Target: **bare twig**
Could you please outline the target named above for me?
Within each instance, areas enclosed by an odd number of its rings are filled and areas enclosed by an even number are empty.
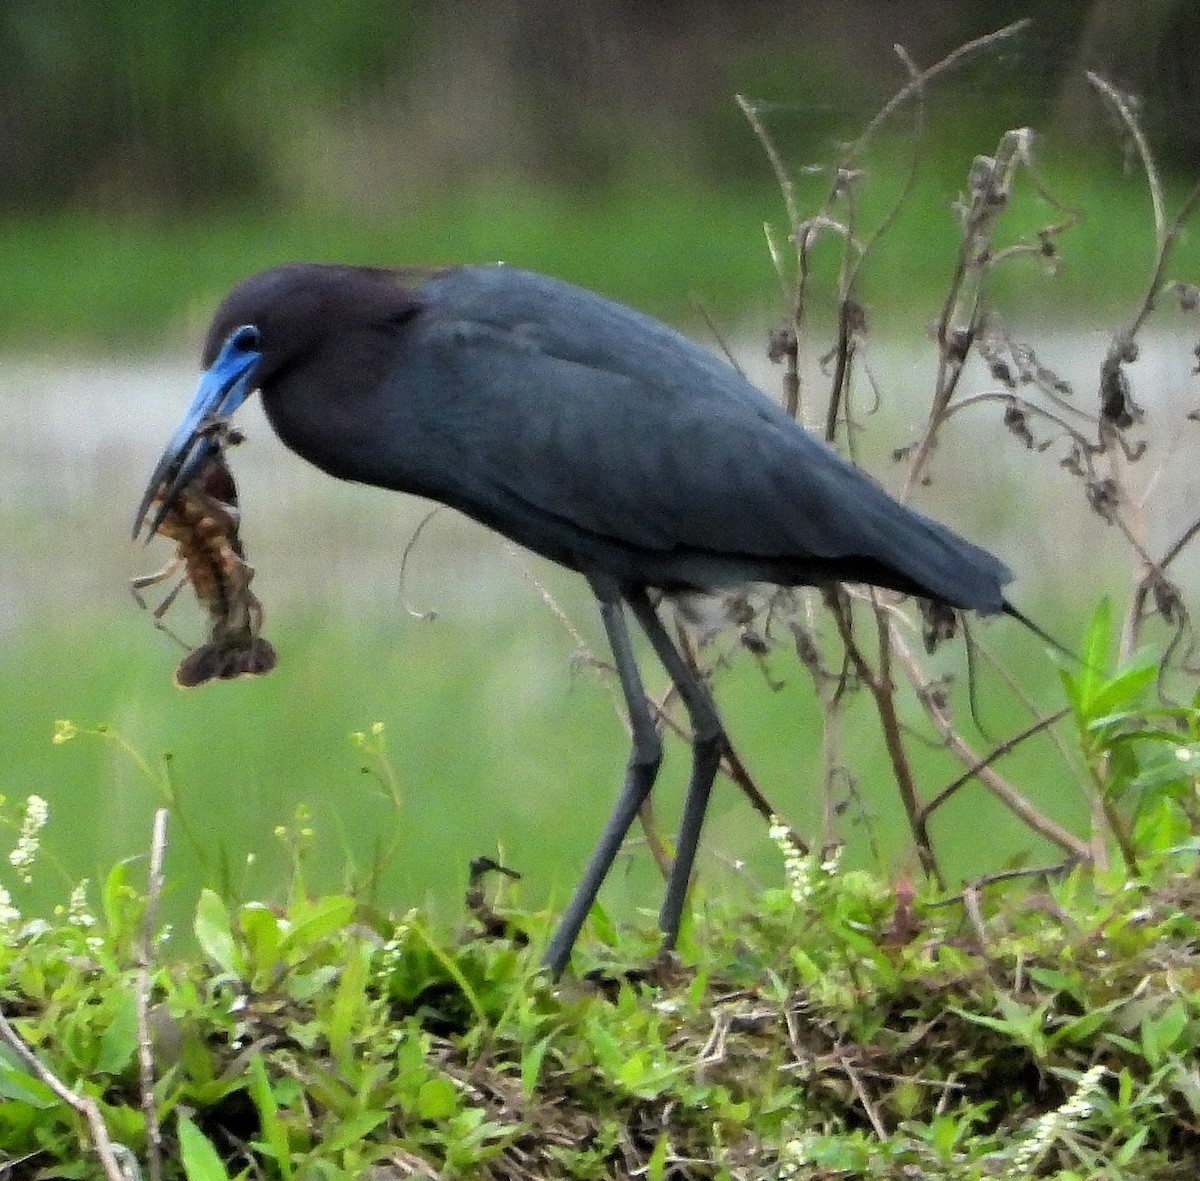
[[[904,745],[890,674],[891,630],[886,621],[886,614],[877,611],[876,617],[880,640],[878,669],[872,667],[865,657],[852,632],[848,611],[842,601],[832,592],[826,598],[849,658],[872,696],[880,722],[887,752],[923,870],[940,888],[944,888],[944,878],[938,865],[918,798],[915,781]]]
[[[1063,876],[1080,863],[1078,858],[1071,856],[1061,861],[1050,865],[1026,867],[1003,871],[973,879],[962,892],[926,903],[932,909],[957,904],[977,895],[982,888],[994,884],[1034,877],[1046,879]]]
[[[1200,204],[1200,182],[1190,191],[1175,217],[1168,219],[1160,176],[1131,102],[1095,74],[1088,79],[1116,110],[1136,146],[1148,179],[1154,216],[1155,262],[1144,297],[1105,358],[1098,415],[1073,404],[1071,387],[994,322],[987,305],[993,268],[1014,258],[1032,258],[1051,272],[1058,266],[1058,237],[1081,216],[1056,200],[1036,173],[1031,130],[1016,128],[1001,137],[993,155],[975,158],[961,212],[961,242],[936,327],[938,369],[926,422],[911,449],[901,500],[926,480],[942,427],[960,410],[1000,402],[1006,428],[1035,453],[1065,442],[1061,465],[1080,480],[1095,511],[1120,530],[1137,562],[1121,651],[1128,652],[1142,622],[1157,613],[1175,629],[1165,660],[1193,634],[1181,594],[1164,572],[1200,533],[1200,519],[1186,528],[1158,562],[1144,538],[1152,481],[1138,497],[1129,492],[1129,469],[1145,448],[1122,433],[1141,415],[1123,367],[1137,358],[1136,335],[1164,292],[1169,253],[1186,219]],[[909,641],[905,611],[889,595],[823,591],[844,655],[840,678],[824,667],[812,613],[818,596],[806,593],[804,625],[794,627],[798,654],[811,675],[821,708],[827,837],[832,826],[831,787],[836,770],[846,686],[859,683],[869,691],[914,843],[927,875],[941,880],[927,826],[932,813],[973,778],[1032,830],[1063,849],[1067,864],[1104,862],[1107,840],[1115,840],[1130,867],[1136,866],[1129,831],[1103,789],[1089,792],[1095,822],[1087,842],[1044,815],[994,768],[997,761],[1038,733],[1048,732],[1066,765],[1073,761],[1054,725],[1067,711],[1042,715],[1001,665],[1002,682],[1033,715],[1026,727],[980,754],[957,732],[941,684],[926,674]],[[897,47],[909,78],[829,168],[829,185],[812,216],[802,216],[797,187],[758,107],[742,98],[738,100],[769,161],[782,195],[795,261],[768,228],[769,247],[787,306],[787,325],[772,340],[771,359],[785,362],[784,401],[793,415],[802,413],[800,371],[814,246],[831,234],[841,237],[836,340],[819,361],[831,379],[823,426],[828,442],[854,420],[850,404],[867,324],[855,291],[866,259],[910,198],[919,164],[927,85],[961,60],[1020,32],[1029,22],[1021,21],[964,45],[923,72]],[[901,193],[869,235],[860,233],[857,195],[865,150],[900,108],[916,101],[917,146]],[[922,804],[906,745],[912,737],[901,720],[894,678],[903,671],[942,744],[963,764],[964,772]],[[1056,222],[1012,243],[999,242],[997,230],[1019,177],[1056,210]],[[976,347],[1005,389],[962,395],[968,361]],[[873,611],[875,638],[868,646],[855,631],[854,600],[865,599]],[[846,430],[843,447],[853,456],[852,431]],[[1025,387],[1040,394],[1038,403],[1021,396]]]
[[[777,186],[784,201],[789,226],[794,227],[800,224],[799,208],[796,196],[795,184],[774,140],[761,117],[757,105],[738,93],[735,99],[763,148],[774,173]]]
[[[1160,569],[1164,570],[1175,561],[1180,554],[1200,532],[1200,518],[1193,522],[1167,550],[1159,564]]]
[[[0,1039],[32,1073],[62,1101],[84,1117],[91,1133],[92,1144],[108,1181],[130,1181],[120,1162],[130,1151],[110,1139],[98,1104],[90,1097],[78,1094],[63,1083],[32,1051],[0,1010]]]
[[[709,308],[705,302],[696,295],[693,295],[691,302],[701,316],[726,362],[745,380],[745,372],[729,345],[724,333],[713,317]]]
[[[1161,250],[1166,228],[1165,207],[1160,176],[1148,141],[1127,97],[1119,91],[1100,75],[1092,71],[1086,71],[1085,75],[1089,83],[1109,101],[1125,126],[1136,147],[1147,177],[1152,206],[1155,231],[1156,249]]]
[[[1030,738],[1049,728],[1070,713],[1069,707],[1064,707],[1053,713],[1039,718],[1023,730],[996,745],[989,753],[970,766],[959,776],[939,792],[924,805],[923,812],[928,816],[950,798],[958,789],[996,761],[1011,752]]]
[[[859,1073],[845,1054],[837,1054],[836,1061],[838,1066],[847,1077],[876,1135],[882,1143],[888,1140],[888,1131],[882,1120],[877,1108],[865,1086]]]
[[[1025,797],[987,765],[955,729],[946,711],[940,707],[934,696],[924,691],[925,676],[914,654],[893,628],[892,641],[899,661],[925,708],[927,714],[948,746],[966,767],[976,768],[974,777],[1029,827],[1070,854],[1084,860],[1091,858],[1089,846],[1064,828],[1038,811]]]
[[[405,592],[405,586],[409,561],[423,531],[440,509],[435,507],[428,512],[415,527],[402,552],[398,580],[398,587],[405,610],[412,618],[424,621],[434,621],[437,617],[437,610],[420,611],[411,604]]]
[[[855,142],[854,147],[855,152],[862,151],[887,120],[910,99],[919,94],[926,85],[940,75],[952,69],[966,58],[984,49],[989,48],[1022,32],[1032,23],[1031,18],[1025,18],[959,46],[944,58],[923,71],[893,96],[873,118]]]
[[[933,400],[922,437],[914,448],[901,499],[907,499],[923,478],[951,401],[957,389],[968,356],[982,326],[987,277],[992,265],[991,245],[999,217],[1007,207],[1017,172],[1030,163],[1032,134],[1027,128],[1008,131],[1002,136],[994,156],[978,156],[973,163],[969,181],[969,203],[963,212],[963,233],[953,273],[935,333],[939,349],[939,366]]]
[[[168,810],[160,807],[154,816],[148,873],[146,902],[138,942],[138,968],[135,993],[140,1097],[147,1138],[147,1168],[149,1181],[163,1181],[162,1138],[154,1092],[155,1072],[149,1017],[150,997],[158,900],[163,886],[163,865],[167,841],[166,831]]]
[[[1005,665],[987,645],[980,641],[977,635],[973,639],[977,653],[985,659],[1016,701],[1036,720],[1042,717],[1040,709],[1027,694],[1017,680]],[[1065,740],[1054,726],[1050,726],[1043,731],[1054,746],[1064,767],[1073,767],[1072,757]],[[1080,791],[1084,790],[1080,781]]]
[[[1165,274],[1170,252],[1186,222],[1200,203],[1200,181],[1196,182],[1185,198],[1169,224],[1163,228],[1158,244],[1155,265],[1141,309],[1132,326],[1136,332],[1155,305],[1164,287]]]
[[[1144,608],[1153,588],[1167,585],[1164,569],[1192,539],[1200,525],[1187,529],[1157,564],[1147,551],[1145,540],[1147,528],[1146,500],[1150,492],[1138,497],[1130,492],[1123,460],[1130,455],[1121,433],[1140,419],[1142,412],[1133,399],[1124,366],[1138,358],[1136,336],[1157,304],[1164,287],[1169,256],[1183,225],[1200,203],[1200,180],[1192,187],[1173,217],[1168,220],[1161,177],[1146,135],[1130,99],[1097,73],[1087,72],[1088,81],[1112,107],[1134,143],[1144,171],[1151,202],[1154,227],[1154,263],[1147,287],[1130,321],[1116,333],[1101,366],[1100,393],[1101,404],[1100,445],[1109,456],[1118,506],[1125,505],[1131,520],[1117,508],[1112,518],[1125,534],[1134,552],[1133,590],[1121,627],[1120,658],[1127,659],[1138,643],[1141,627],[1148,615]],[[1173,620],[1165,608],[1160,612],[1176,625],[1176,634],[1160,667],[1160,689],[1165,674],[1166,662],[1182,638],[1187,626],[1186,618]]]

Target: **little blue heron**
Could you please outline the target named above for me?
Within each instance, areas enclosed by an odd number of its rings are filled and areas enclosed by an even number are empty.
[[[663,746],[641,682],[623,610],[627,605],[680,694],[692,725],[692,767],[659,923],[664,949],[674,947],[708,797],[727,741],[713,698],[676,647],[660,619],[650,592],[710,591],[752,582],[807,586],[853,581],[913,594],[952,608],[1018,615],[1001,593],[1011,573],[996,557],[900,503],[798,425],[785,411],[723,362],[666,326],[630,308],[556,279],[502,265],[463,266],[428,272],[289,262],[239,282],[219,306],[206,338],[198,393],[152,475],[136,524],[154,526],[217,445],[212,431],[257,390],[272,427],[287,446],[332,476],[415,494],[446,504],[586,578],[596,598],[629,714],[633,746],[617,802],[543,958],[553,975],[561,974],[596,895],[659,770]],[[165,483],[157,518],[148,510]]]

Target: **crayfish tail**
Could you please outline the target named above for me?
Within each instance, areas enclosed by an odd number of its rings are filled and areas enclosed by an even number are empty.
[[[272,671],[277,665],[277,655],[270,642],[261,637],[253,637],[246,643],[212,642],[201,645],[192,651],[181,661],[174,674],[174,681],[180,688],[194,688],[213,680],[228,680],[246,676],[262,676]]]

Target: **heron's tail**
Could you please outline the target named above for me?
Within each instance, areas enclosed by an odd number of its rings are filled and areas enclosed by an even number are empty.
[[[1056,639],[1039,626],[1005,599],[1002,608],[1003,613],[1013,618],[1056,651],[1077,664],[1082,663],[1078,654]]]

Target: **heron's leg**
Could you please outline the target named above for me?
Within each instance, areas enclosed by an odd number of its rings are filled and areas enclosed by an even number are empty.
[[[669,951],[675,945],[702,826],[714,779],[727,745],[727,739],[712,697],[676,648],[644,590],[628,594],[629,605],[679,692],[691,720],[693,761],[671,870],[659,922],[663,936],[662,947]]]
[[[620,794],[578,885],[544,952],[543,963],[557,979],[565,967],[576,939],[602,884],[639,809],[651,792],[662,758],[662,743],[649,707],[635,660],[619,597],[605,595],[600,598],[601,614],[628,709],[632,734],[632,748]]]

